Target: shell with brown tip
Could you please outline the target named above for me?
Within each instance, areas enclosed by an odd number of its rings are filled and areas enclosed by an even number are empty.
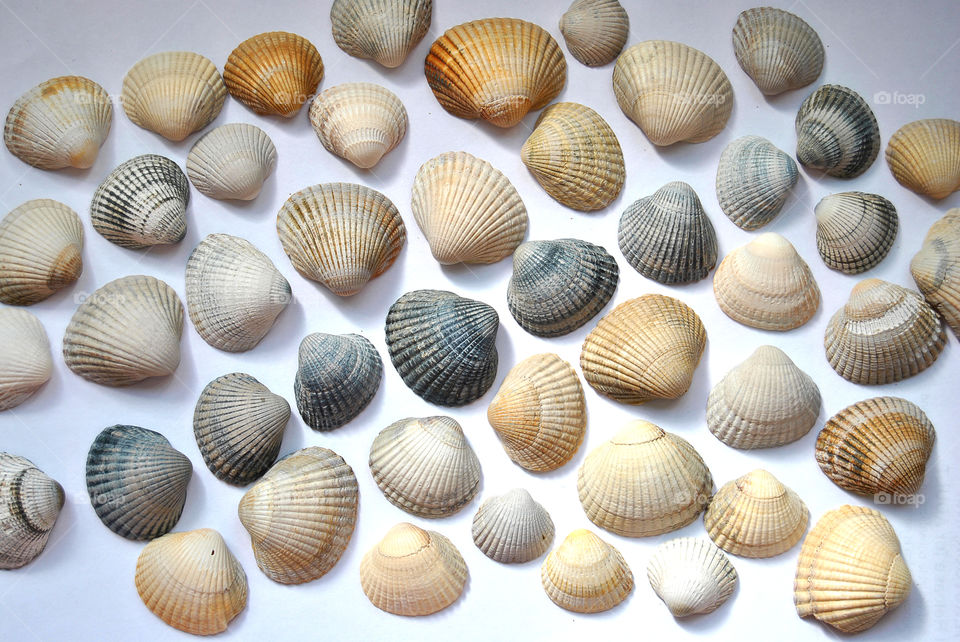
[[[896,208],[890,201],[878,195],[859,192],[844,192],[823,197],[814,210],[817,221],[816,237],[818,250],[825,264],[829,267],[847,274],[858,274],[873,267],[883,260],[892,248],[899,226]]]
[[[472,525],[472,535],[475,544],[483,553],[495,561],[503,563],[524,563],[539,557],[547,551],[552,543],[555,531],[554,524],[546,510],[524,489],[516,488],[500,496],[492,497],[483,502],[474,517]]]
[[[861,96],[847,87],[827,84],[820,87],[803,101],[797,114],[795,124],[797,139],[796,155],[799,162],[809,168],[822,171],[831,176],[842,178],[853,178],[862,174],[872,165],[878,154],[881,142],[877,120],[869,106]]]
[[[796,164],[791,157],[762,137],[756,136],[743,136],[727,144],[720,156],[716,178],[716,195],[722,211],[735,225],[745,230],[755,230],[772,221],[780,212],[791,189],[797,184],[799,175]]]
[[[371,59],[388,68],[395,68],[401,65],[429,30],[432,18],[432,0],[334,0],[330,12],[330,18],[334,40],[341,49],[352,56],[364,59]]]
[[[911,273],[920,291],[933,308],[939,312],[956,336],[960,337],[960,208],[953,208],[930,227],[920,251],[913,257],[910,265]]]
[[[189,152],[186,164],[187,175],[197,190],[210,197],[221,200],[253,200],[258,196],[264,183],[276,166],[277,152],[272,140],[261,128],[245,123],[232,123],[215,128],[198,139]]]
[[[804,20],[789,12],[774,7],[756,7],[741,12],[733,29],[733,43],[735,55],[740,66],[765,95],[775,95],[812,84],[821,73],[824,62],[824,47],[818,35]]]
[[[559,546],[548,555],[541,567],[541,581],[547,596],[557,605],[569,611],[581,613],[595,613],[608,610],[622,603],[634,588],[633,574],[622,555],[616,548],[585,529],[579,529],[570,533]]]
[[[885,155],[890,171],[898,182],[912,191],[939,200],[960,189],[960,122],[948,119],[924,119],[909,123],[897,130],[889,140]]]
[[[647,576],[652,589],[668,608],[674,617],[686,617],[691,615],[711,613],[727,601],[732,595],[737,583],[738,575],[728,557],[714,544],[703,538],[686,537],[669,540],[657,547],[647,566]]]
[[[606,65],[618,56],[626,43],[629,33],[629,16],[618,0],[575,0],[560,19],[559,27],[569,51],[580,62],[590,67]]]
[[[53,367],[49,340],[41,322],[31,313],[21,309],[2,307],[0,311],[0,343],[3,347],[3,351],[0,355],[0,411],[8,410],[21,404],[41,388],[51,378]]]
[[[33,561],[43,552],[64,503],[64,492],[61,485],[37,468],[28,459],[0,451],[0,569],[6,570],[20,568]]]

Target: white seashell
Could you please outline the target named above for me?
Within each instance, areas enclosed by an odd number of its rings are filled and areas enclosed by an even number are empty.
[[[559,27],[569,51],[580,62],[588,66],[599,66],[608,64],[618,56],[626,43],[629,32],[629,19],[627,13],[617,0],[575,0],[560,19]]]
[[[506,563],[524,563],[537,558],[547,551],[552,543],[555,530],[553,522],[546,510],[534,500],[527,490],[516,488],[503,495],[489,498],[483,502],[474,517],[472,531],[474,543],[486,555],[497,562]]]
[[[275,169],[277,154],[274,144],[266,133],[258,127],[243,123],[233,123],[218,127],[203,135],[193,146],[187,158],[186,168],[188,177],[198,191],[212,198],[223,200],[254,200],[259,194],[264,182]]]
[[[49,340],[42,324],[33,314],[21,309],[2,307],[0,311],[0,378],[0,411],[11,409],[22,403],[32,395],[50,379],[53,368]]]
[[[43,552],[64,503],[64,492],[62,486],[37,468],[28,459],[0,451],[0,570],[16,569],[30,563]]]
[[[400,66],[429,30],[432,17],[432,0],[334,0],[330,12],[333,37],[338,46],[349,55],[365,59],[371,59],[389,69]]]
[[[676,618],[713,612],[729,599],[736,587],[738,575],[730,560],[716,545],[702,538],[687,537],[669,540],[658,547],[648,563],[647,576],[652,588]]]

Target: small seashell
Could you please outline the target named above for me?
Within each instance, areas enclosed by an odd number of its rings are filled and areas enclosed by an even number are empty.
[[[694,282],[703,279],[716,264],[718,250],[716,233],[694,189],[684,182],[671,182],[658,189],[654,194],[637,200],[625,210],[620,220],[618,231],[619,246],[627,261],[643,276],[668,285]]]
[[[733,105],[733,91],[727,76],[715,61],[701,51],[681,43],[661,40],[648,40],[632,46],[619,56],[614,69],[613,86],[617,101],[623,112],[637,124],[651,142],[658,146],[667,146],[679,142],[699,143],[711,139],[723,130],[731,114]]]
[[[748,231],[757,229],[772,221],[780,212],[790,191],[797,183],[799,174],[796,164],[791,157],[773,145],[770,141],[758,136],[743,136],[729,143],[724,149],[720,157],[716,179],[716,192],[719,205],[726,216],[737,226]]]
[[[217,531],[205,528],[191,531],[172,533],[150,542],[142,551],[137,560],[135,583],[141,599],[152,612],[173,628],[196,635],[211,635],[225,631],[230,621],[243,611],[247,603],[248,586],[245,572]]]
[[[273,142],[261,128],[244,123],[233,123],[218,127],[200,137],[190,150],[186,164],[187,174],[196,189],[207,196],[220,200],[253,200],[258,196],[264,182],[276,167],[277,153]]]
[[[139,249],[162,244],[176,244],[184,238],[186,231],[186,209],[189,202],[189,184],[186,176],[175,162],[165,157],[153,154],[146,154],[131,159],[121,164],[108,175],[94,193],[90,208],[93,228],[111,243],[131,249]]]
[[[459,424],[452,418],[440,416],[423,418],[410,418],[397,421],[380,432],[372,443],[369,459],[369,466],[374,479],[388,501],[410,514],[427,518],[445,517],[456,513],[472,500],[478,491],[481,475],[480,462],[467,441]]]
[[[334,0],[330,12],[333,37],[338,47],[350,55],[361,59],[371,59],[387,68],[395,68],[401,65],[410,53],[429,31],[432,17],[432,0]]]
[[[810,169],[821,170],[831,176],[842,178],[853,178],[859,176],[872,165],[878,154],[881,142],[877,121],[870,107],[859,94],[846,87],[828,84],[822,86],[804,100],[798,112],[795,124],[797,136],[797,160]]]
[[[960,122],[948,119],[925,119],[909,123],[897,130],[889,140],[885,155],[890,171],[898,182],[912,191],[939,200],[960,189]]]
[[[953,208],[930,227],[920,251],[911,260],[911,272],[915,282],[929,304],[940,314],[956,335],[960,339],[960,208]]]
[[[690,443],[682,438],[646,421],[635,420],[628,423],[611,439],[589,453],[584,460],[578,475],[578,491],[581,504],[589,519],[602,528],[619,535],[630,537],[645,537],[674,531],[694,521],[705,508],[713,489],[712,477],[703,460]]]
[[[86,462],[86,486],[93,507],[103,524],[122,537],[133,540],[151,540],[167,533],[177,524],[182,512],[192,471],[190,460],[174,448],[164,436],[154,431],[130,425],[115,425],[100,432],[89,449]]]
[[[0,411],[8,410],[19,405],[35,393],[50,379],[53,369],[49,340],[42,324],[35,316],[26,310],[3,307],[0,311],[0,343],[3,347],[0,353]]]
[[[820,291],[809,267],[788,240],[776,233],[763,233],[752,241],[734,250],[724,258],[714,275],[713,290],[720,308],[730,318],[744,325],[763,330],[786,331],[802,326],[812,318],[819,306]]]
[[[741,12],[733,29],[733,43],[735,55],[739,65],[765,95],[774,95],[809,85],[819,77],[824,64],[824,48],[819,36],[804,20],[789,12],[774,7],[756,7]]]
[[[430,403],[445,406],[461,406],[471,403],[485,394],[496,378],[498,359],[496,339],[500,318],[490,305],[445,291],[431,290],[415,290],[402,295],[389,309],[385,325],[386,343],[392,362],[406,385],[419,396]]]
[[[526,331],[536,336],[551,337],[566,335],[587,323],[607,304],[615,291],[619,280],[619,268],[614,258],[602,247],[577,239],[560,239],[545,241],[530,241],[519,246],[513,255],[513,272],[508,285],[507,296],[508,307],[515,320]]]
[[[824,341],[827,358],[834,370],[842,377],[855,383],[872,385],[891,383],[913,376],[926,369],[936,360],[946,343],[946,335],[942,324],[936,313],[917,292],[877,279],[865,279],[854,287],[847,303],[834,314],[827,326]]]
[[[64,502],[64,492],[62,486],[37,468],[28,459],[0,451],[0,569],[8,570],[22,567],[36,559],[44,550]]]
[[[130,69],[124,78],[121,98],[124,111],[133,123],[140,127],[157,133],[171,141],[178,142],[211,123],[219,114],[227,94],[227,89],[215,65],[205,57],[191,52],[176,51],[155,54],[141,60]]]
[[[738,579],[737,572],[727,556],[714,544],[703,538],[685,537],[670,540],[659,545],[647,565],[647,576],[653,590],[664,603],[674,617],[686,617],[691,615],[711,613],[721,606],[733,595]]]
[[[617,0],[575,0],[560,19],[559,27],[571,55],[584,65],[591,66],[601,66],[610,63],[619,55],[627,41],[629,30],[629,19],[626,11]]]
[[[164,282],[150,276],[136,275],[115,280],[97,290],[78,307],[67,327],[63,342],[63,353],[66,364],[74,373],[96,383],[109,386],[127,386],[153,376],[167,376],[175,371],[180,361],[180,342],[183,324],[183,307],[175,291]]]
[[[285,202],[277,216],[277,230],[284,249],[296,269],[305,277],[319,282],[339,296],[354,295],[371,279],[381,275],[394,263],[406,240],[406,231],[398,210],[386,196],[365,186],[345,183],[327,183],[312,186],[295,193]]]
[[[372,604],[381,610],[398,615],[409,616],[429,615],[448,607],[460,597],[467,581],[468,571],[462,556],[449,539],[437,532],[424,530],[412,524],[403,522],[392,527],[378,544],[367,552],[360,563],[360,580],[362,589]]]
[[[363,336],[355,334],[340,335],[320,333],[313,333],[305,337],[299,347],[298,360],[299,364],[294,384],[294,392],[298,409],[305,423],[315,430],[326,431],[341,427],[359,415],[378,392],[383,372],[382,360],[373,344]]]
[[[44,81],[18,98],[8,113],[4,129],[4,142],[11,153],[24,162],[40,169],[50,170],[72,167],[84,169],[93,166],[101,147],[111,128],[113,109],[109,95],[98,83],[80,76],[63,76]]]
[[[472,525],[472,534],[475,545],[488,557],[500,563],[525,563],[537,558],[548,551],[554,537],[554,523],[545,509],[524,489],[516,488],[500,496],[491,497],[483,502],[474,517]]]
[[[521,159],[538,182],[550,196],[565,206],[581,211],[599,210],[607,206],[618,196],[624,185],[625,173],[623,154],[615,133],[601,116],[591,108],[577,103],[565,102],[554,104],[544,110],[536,122],[534,130],[521,147]]]
[[[657,398],[676,399],[685,394],[691,384],[694,371],[701,357],[706,341],[705,328],[696,312],[679,300],[658,294],[647,294],[620,304],[604,317],[587,336],[582,347],[580,363],[584,378],[598,392],[620,402],[635,405]]]
[[[633,574],[622,555],[617,549],[586,529],[579,529],[570,533],[560,545],[548,555],[541,567],[541,581],[547,596],[557,605],[569,611],[581,613],[594,613],[608,610],[622,603],[634,588]]]
[[[283,584],[299,584],[320,578],[335,566],[348,546],[356,523],[358,503],[358,484],[352,468],[334,451],[318,447],[308,447],[288,455],[275,464],[241,499],[238,511],[241,522],[250,535],[253,551],[259,567],[271,580]]]
[[[814,210],[817,221],[817,248],[826,266],[847,274],[858,274],[873,267],[883,260],[892,248],[898,229],[898,218],[896,209],[890,201],[878,195],[859,192],[846,192],[827,196],[818,203]]]
[[[872,627],[888,612],[905,601],[911,589],[912,578],[901,553],[899,541],[892,527],[880,512],[870,508],[845,505],[824,515],[805,538],[799,557],[794,586],[794,600],[799,617],[811,616],[845,633],[860,632]]]
[[[513,18],[488,18],[457,25],[449,29],[432,44],[425,61],[425,73],[429,86],[443,108],[455,116],[468,119],[481,118],[499,127],[513,127],[530,111],[541,109],[558,95],[566,83],[567,68],[563,54],[553,37],[539,25]]]

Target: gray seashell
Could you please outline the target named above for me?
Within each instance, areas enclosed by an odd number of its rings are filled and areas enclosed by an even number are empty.
[[[43,552],[64,502],[64,491],[60,484],[46,475],[25,458],[0,451],[0,569],[10,570],[22,567],[34,560]]]
[[[275,169],[277,158],[276,149],[271,139],[261,128],[245,123],[233,123],[218,127],[205,134],[193,145],[187,158],[186,169],[190,181],[198,191],[212,198],[223,200],[233,199],[246,201],[254,199],[259,195],[264,182]]]
[[[809,85],[819,77],[824,64],[824,48],[819,36],[806,22],[794,14],[772,7],[756,7],[741,12],[733,29],[733,43],[735,56],[741,67],[765,95],[774,95]]]
[[[48,337],[42,323],[32,313],[21,309],[2,307],[0,311],[0,378],[0,411],[8,410],[19,405],[35,393],[50,379],[53,369],[53,365]]]
[[[799,174],[796,164],[791,157],[773,145],[770,141],[758,136],[744,136],[729,143],[724,149],[720,157],[716,179],[716,191],[719,204],[723,212],[735,225],[745,230],[755,230],[772,221],[780,212],[790,191],[797,183]]]
[[[588,66],[601,66],[612,62],[620,53],[626,43],[629,32],[629,19],[627,13],[617,0],[575,0],[561,18],[559,26],[570,54],[580,62]]]
[[[828,267],[847,274],[857,274],[870,269],[883,260],[892,248],[898,229],[898,217],[896,209],[890,201],[878,195],[859,192],[844,192],[824,197],[817,205],[814,211],[817,221],[816,237],[819,254]]]
[[[846,87],[828,84],[822,86],[804,100],[800,107],[795,122],[797,137],[797,160],[808,168],[824,171],[828,175],[840,178],[853,178],[859,176],[872,165],[878,154],[881,142],[877,121],[870,107],[859,94]]]
[[[352,56],[364,59],[371,59],[388,68],[399,67],[429,30],[432,17],[432,0],[334,0],[330,12],[330,18],[334,40],[341,49]]]
[[[676,618],[713,612],[729,599],[736,587],[738,575],[728,557],[713,543],[703,538],[685,537],[670,540],[659,545],[647,565],[647,576],[652,588]]]
[[[472,535],[475,544],[484,554],[495,561],[503,563],[525,563],[537,558],[547,552],[552,544],[555,532],[554,524],[547,511],[524,489],[516,488],[503,495],[489,498],[483,502],[474,517],[472,525]]]

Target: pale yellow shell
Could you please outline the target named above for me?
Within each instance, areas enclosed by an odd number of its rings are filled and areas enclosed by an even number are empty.
[[[0,311],[0,345],[4,346],[0,358],[0,412],[18,406],[40,389],[52,377],[53,365],[48,337],[42,323],[31,313],[21,309],[2,307]]]
[[[898,182],[914,192],[939,200],[960,189],[960,121],[947,119],[925,119],[908,123],[895,132],[889,140],[885,155],[890,171]]]
[[[620,552],[614,547],[586,529],[572,531],[559,546],[548,555],[541,567],[541,581],[547,596],[557,605],[567,610],[580,613],[595,613],[608,610],[620,604],[630,593],[634,586],[633,574]]]
[[[928,302],[943,318],[956,335],[960,338],[960,208],[953,208],[931,226],[920,250],[913,258],[910,265],[911,273],[918,288]]]

